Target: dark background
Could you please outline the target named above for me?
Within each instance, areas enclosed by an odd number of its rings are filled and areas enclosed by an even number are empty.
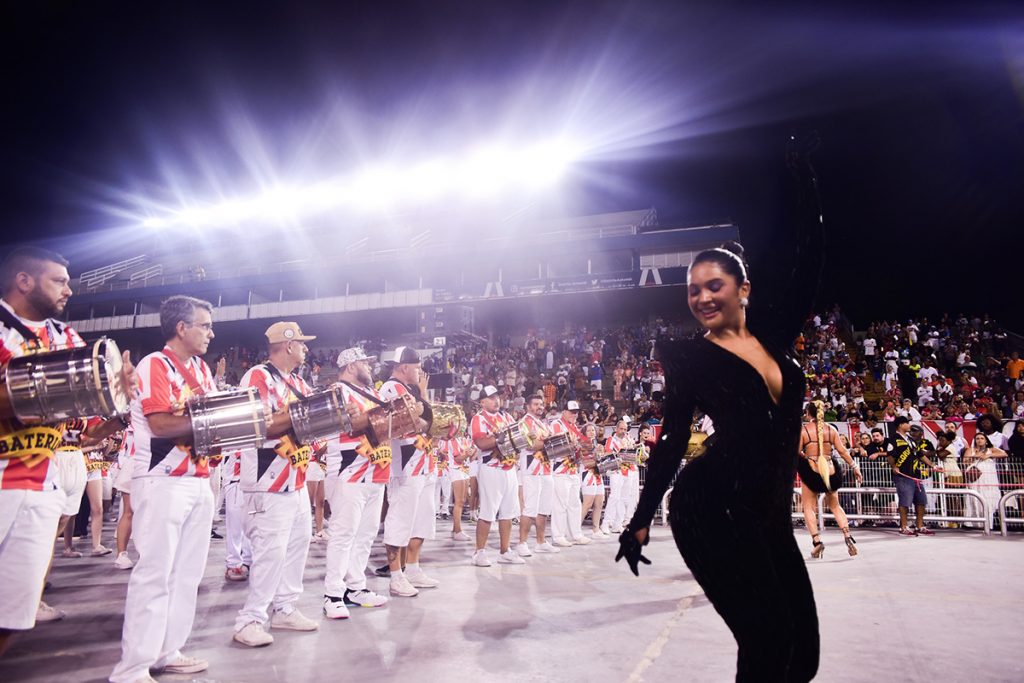
[[[838,301],[861,326],[871,319],[952,312],[992,313],[1019,332],[1019,231],[1024,215],[1024,12],[1019,3],[877,3],[763,5],[615,2],[457,2],[449,0],[418,3],[268,3],[37,3],[3,11],[4,103],[0,110],[0,214],[6,243],[110,231],[132,225],[141,196],[172,205],[177,198],[245,194],[267,178],[322,178],[378,157],[440,154],[501,130],[519,138],[549,134],[564,125],[594,133],[598,142],[569,178],[557,208],[578,214],[656,206],[664,226],[696,225],[731,220],[739,224],[752,261],[754,284],[772,285],[785,275],[772,267],[788,249],[783,144],[792,131],[818,130],[824,142],[817,159],[829,232],[829,266],[821,303]]]

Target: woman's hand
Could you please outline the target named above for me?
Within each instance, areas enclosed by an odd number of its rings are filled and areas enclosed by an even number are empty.
[[[638,569],[640,562],[650,565],[651,561],[642,554],[642,547],[649,542],[649,529],[645,527],[634,531],[628,526],[619,537],[620,547],[615,559],[616,563],[624,557],[634,575],[639,576]]]

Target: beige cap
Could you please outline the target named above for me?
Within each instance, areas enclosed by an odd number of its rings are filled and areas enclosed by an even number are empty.
[[[279,343],[293,341],[308,341],[316,339],[316,336],[308,335],[304,335],[297,322],[284,321],[272,324],[265,333],[269,343]]]

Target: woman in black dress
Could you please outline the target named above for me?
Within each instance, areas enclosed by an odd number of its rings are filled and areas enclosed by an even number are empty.
[[[799,189],[797,261],[784,293],[768,301],[766,297],[747,310],[751,289],[741,247],[734,242],[696,255],[688,276],[689,309],[705,329],[703,336],[659,344],[657,354],[666,374],[663,432],[649,459],[647,479],[634,517],[620,538],[619,559],[625,556],[635,574],[639,562],[650,563],[640,552],[648,541],[649,524],[668,486],[675,480],[668,513],[674,538],[689,569],[738,642],[737,681],[809,681],[816,674],[819,657],[818,619],[810,581],[792,530],[791,509],[805,379],[791,348],[811,310],[821,271],[823,238],[815,175],[804,151],[792,150],[786,158]],[[680,470],[695,407],[710,416],[715,425],[714,443],[699,457]],[[793,252],[790,247],[778,250],[780,259]]]

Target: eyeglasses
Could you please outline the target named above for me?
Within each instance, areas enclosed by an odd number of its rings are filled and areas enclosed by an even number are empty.
[[[202,323],[198,323],[190,322],[189,325],[191,327],[197,327],[202,329],[206,332],[212,331],[213,327],[212,322]]]

